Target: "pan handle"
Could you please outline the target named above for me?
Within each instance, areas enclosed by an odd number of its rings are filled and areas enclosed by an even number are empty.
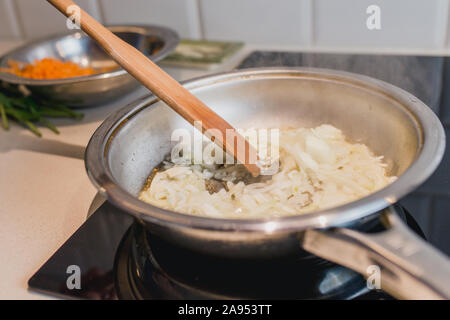
[[[313,254],[320,257],[349,268],[361,274],[370,280],[372,285],[377,284],[375,272],[379,271],[380,288],[394,297],[401,299],[450,299],[450,259],[428,244],[408,228],[398,216],[392,206],[383,211],[382,218],[389,224],[389,229],[378,233],[363,233],[345,228],[335,228],[324,230],[318,230],[310,229],[305,232],[302,245],[304,249]]]

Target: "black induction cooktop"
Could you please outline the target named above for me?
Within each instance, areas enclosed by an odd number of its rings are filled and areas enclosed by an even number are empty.
[[[369,291],[363,278],[353,271],[313,256],[304,258],[289,258],[273,261],[264,261],[235,259],[227,260],[206,256],[186,250],[149,235],[133,218],[106,201],[29,280],[29,289],[54,296],[73,299],[101,299],[105,300],[124,299],[393,299],[382,291]],[[400,213],[410,227],[422,236],[423,234],[412,216],[400,209]],[[379,228],[374,224],[373,229]]]

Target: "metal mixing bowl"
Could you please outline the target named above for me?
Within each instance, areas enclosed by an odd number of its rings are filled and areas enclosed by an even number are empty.
[[[33,93],[53,100],[60,101],[71,107],[86,107],[98,105],[115,99],[135,89],[140,84],[123,69],[119,67],[111,71],[87,76],[50,80],[27,79],[5,72],[0,73],[0,80],[13,84],[24,85]],[[8,68],[8,59],[29,63],[35,60],[50,57],[62,60],[70,60],[82,66],[89,66],[96,68],[112,66],[116,64],[103,49],[93,40],[81,31],[76,30],[69,33],[49,37],[31,42],[6,54],[0,58],[0,67]],[[162,59],[175,49],[180,40],[175,32],[165,27],[146,25],[137,25],[135,26],[108,26],[110,30],[122,39],[141,51],[155,62]]]

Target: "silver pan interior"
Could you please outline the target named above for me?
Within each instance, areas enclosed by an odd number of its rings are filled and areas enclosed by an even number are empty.
[[[156,208],[140,201],[136,198],[152,168],[161,162],[171,147],[170,139],[172,131],[179,128],[190,128],[189,124],[162,102],[151,96],[128,106],[111,116],[101,125],[92,138],[86,153],[86,165],[91,179],[110,201],[146,222],[159,226],[209,230],[263,232],[290,231],[313,227],[325,227],[345,224],[368,215],[393,203],[423,182],[435,169],[441,160],[445,145],[444,132],[439,120],[429,108],[412,95],[387,83],[363,76],[337,71],[299,68],[275,69],[268,68],[245,70],[207,77],[187,82],[185,86],[222,117],[236,127],[310,127],[328,123],[340,128],[350,140],[366,144],[378,155],[383,155],[389,166],[389,173],[400,177],[397,181],[380,191],[362,199],[336,208],[299,216],[272,220],[223,220],[193,217]]]

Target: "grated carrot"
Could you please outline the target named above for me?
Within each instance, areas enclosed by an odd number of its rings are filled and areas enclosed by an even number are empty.
[[[35,60],[33,64],[29,64],[16,61],[10,59],[8,62],[10,68],[5,68],[1,70],[15,74],[20,77],[36,79],[58,79],[91,75],[97,73],[92,67],[82,67],[75,63],[70,61],[63,61],[52,58],[45,58],[40,60]]]

